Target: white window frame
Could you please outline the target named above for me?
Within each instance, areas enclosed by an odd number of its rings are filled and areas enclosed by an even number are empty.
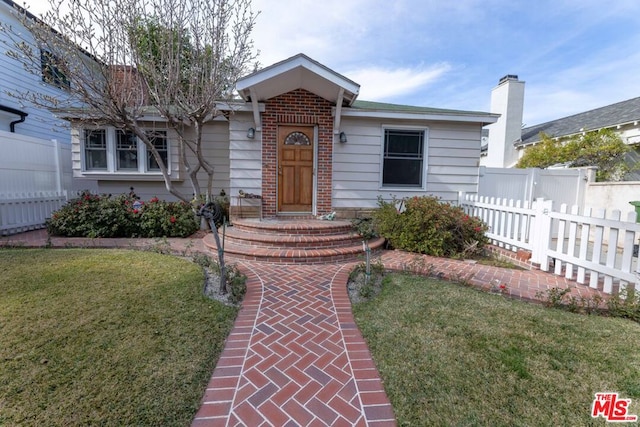
[[[381,129],[380,159],[379,182],[379,189],[386,191],[391,190],[399,192],[405,191],[407,192],[426,191],[427,182],[428,158],[429,134],[429,127],[419,126],[383,125]],[[423,140],[422,167],[421,169],[422,175],[420,180],[421,184],[420,186],[404,186],[384,184],[383,179],[384,175],[385,153],[385,135],[387,130],[410,131],[423,132]]]
[[[79,135],[81,150],[81,156],[82,172],[87,175],[95,174],[96,175],[147,175],[162,176],[160,169],[149,169],[148,164],[147,155],[148,151],[146,145],[137,137],[138,169],[124,169],[118,170],[117,154],[117,130],[113,127],[96,127],[94,128],[83,128]],[[106,169],[92,169],[87,167],[86,160],[86,154],[85,130],[105,130],[107,167]],[[167,129],[148,129],[147,131],[165,132],[166,136],[167,154],[167,162],[166,166],[169,174],[172,172],[171,157],[171,141],[169,137],[169,133]]]
[[[140,157],[141,149],[140,145],[142,145],[138,139],[138,138],[134,136],[135,140],[135,150],[130,150],[122,149],[118,148],[118,135],[119,133],[123,134],[132,133],[127,131],[121,130],[116,130],[115,133],[115,167],[118,172],[131,173],[135,173],[140,172]],[[135,151],[137,168],[125,168],[121,167],[119,159],[119,151]]]
[[[83,169],[91,171],[99,172],[103,173],[108,171],[109,165],[108,142],[108,136],[106,130],[97,128],[92,128],[90,129],[83,129],[81,134],[82,136],[82,157]],[[93,151],[99,151],[105,151],[105,159],[107,163],[104,168],[88,168],[86,164],[88,152]],[[87,139],[87,132],[94,132],[97,131],[104,131],[104,136],[105,148],[88,148],[86,143]]]

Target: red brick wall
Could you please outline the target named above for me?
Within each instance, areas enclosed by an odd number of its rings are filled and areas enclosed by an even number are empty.
[[[333,120],[331,110],[333,106],[330,102],[303,89],[298,89],[270,99],[265,102],[265,111],[262,115],[262,181],[263,217],[274,217],[277,212],[277,133],[278,125],[316,125],[318,130],[317,171],[317,198],[316,203],[318,215],[331,212],[332,186]]]

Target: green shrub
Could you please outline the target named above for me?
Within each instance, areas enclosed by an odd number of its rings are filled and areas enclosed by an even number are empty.
[[[54,235],[72,237],[88,237],[93,238],[104,237],[186,237],[197,231],[199,227],[192,210],[189,204],[181,202],[166,202],[155,197],[147,202],[140,201],[134,193],[119,195],[115,197],[108,195],[94,195],[88,192],[84,192],[77,198],[71,200],[48,219],[46,224],[49,234]]]
[[[378,201],[378,209],[373,212],[374,225],[380,235],[386,238],[391,246],[397,249],[436,256],[455,257],[481,251],[487,241],[485,234],[487,227],[481,220],[465,214],[462,208],[446,203],[442,203],[438,198],[428,196],[405,199],[400,202],[406,207],[402,213],[398,208],[399,203],[395,198],[390,202],[385,201],[380,197]]]
[[[247,277],[239,271],[235,265],[226,265],[227,289],[229,293],[228,297],[229,301],[233,304],[238,304],[243,298],[246,293],[247,289],[246,281],[247,283]]]
[[[632,288],[626,288],[617,293],[612,295],[607,300],[607,307],[609,315],[613,317],[618,317],[627,318],[640,323],[640,294]]]

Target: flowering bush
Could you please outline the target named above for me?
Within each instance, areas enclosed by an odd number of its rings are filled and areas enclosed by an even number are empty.
[[[485,235],[488,227],[479,219],[466,215],[462,209],[447,203],[442,203],[438,198],[425,196],[409,198],[400,202],[394,198],[390,203],[379,198],[378,203],[379,207],[373,214],[374,224],[380,235],[386,238],[392,247],[403,250],[437,256],[457,257],[480,251],[487,242]]]
[[[46,224],[48,232],[53,235],[73,237],[185,237],[194,233],[199,228],[193,212],[189,204],[181,202],[166,202],[155,197],[146,202],[140,201],[134,193],[124,194],[113,197],[109,195],[94,195],[88,192],[83,192],[78,198],[71,200],[48,219]]]

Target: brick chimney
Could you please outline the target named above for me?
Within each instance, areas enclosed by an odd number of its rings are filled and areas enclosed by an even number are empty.
[[[519,80],[517,75],[506,75],[500,79],[498,84],[492,91],[490,112],[501,115],[497,122],[485,127],[489,130],[487,156],[483,158],[482,165],[489,167],[513,167],[518,159],[518,154],[513,144],[521,138],[525,82]]]

